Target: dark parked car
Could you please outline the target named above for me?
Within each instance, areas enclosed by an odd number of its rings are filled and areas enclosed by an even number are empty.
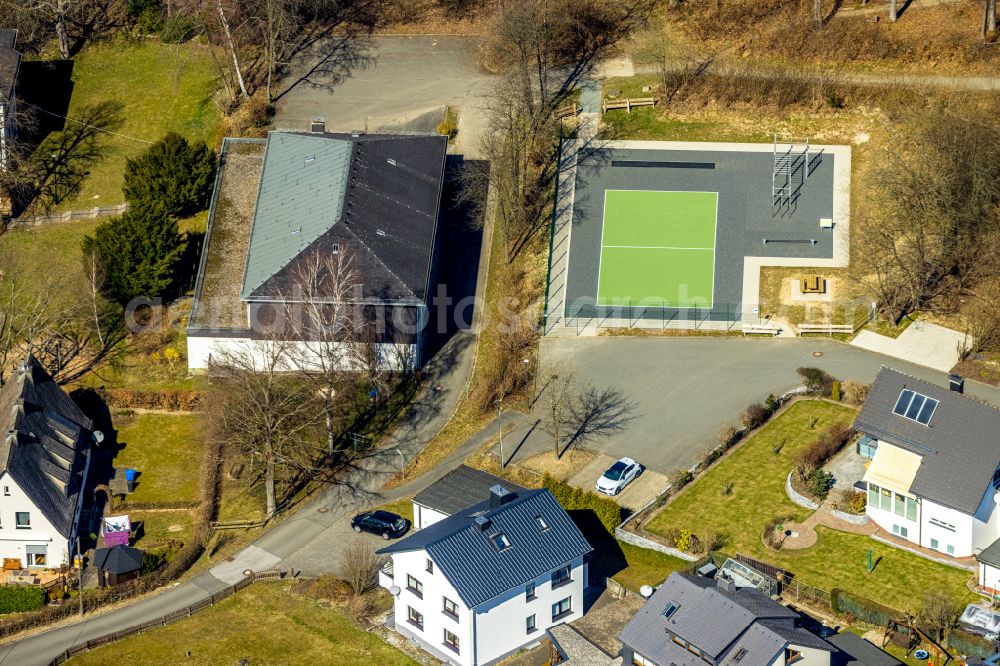
[[[352,519],[352,528],[357,532],[365,531],[379,535],[386,540],[399,537],[407,531],[408,521],[397,514],[379,510],[359,514]]]

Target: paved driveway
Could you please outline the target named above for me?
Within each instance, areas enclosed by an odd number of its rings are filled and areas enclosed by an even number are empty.
[[[852,345],[898,358],[907,360],[942,371],[948,371],[959,361],[960,349],[966,342],[966,334],[924,321],[915,321],[895,339],[866,330],[859,333],[852,342]]]
[[[700,453],[715,445],[720,426],[735,422],[742,409],[751,402],[764,400],[769,393],[779,394],[801,384],[795,369],[801,366],[819,366],[838,378],[872,382],[881,364],[947,386],[947,374],[833,341],[813,339],[668,338],[599,337],[593,338],[544,338],[541,344],[543,366],[550,367],[558,362],[573,366],[579,378],[599,387],[614,386],[623,390],[636,406],[633,420],[625,431],[607,439],[589,442],[585,445],[615,459],[627,454],[654,471],[664,473],[693,464]],[[972,382],[966,382],[966,393],[1000,406],[1000,390]],[[544,384],[544,368],[538,386]]]
[[[446,105],[459,106],[459,134],[452,151],[467,157],[476,157],[479,136],[484,125],[483,95],[489,88],[491,77],[477,65],[477,39],[464,37],[397,36],[376,38],[367,53],[369,60],[367,65],[354,70],[349,77],[335,84],[319,86],[299,85],[278,101],[274,127],[302,130],[314,116],[324,117],[328,130],[353,130],[367,127],[371,130],[435,131]]]

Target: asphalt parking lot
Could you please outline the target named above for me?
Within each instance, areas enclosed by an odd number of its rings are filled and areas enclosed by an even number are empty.
[[[701,453],[717,444],[717,433],[723,424],[736,422],[741,411],[752,402],[765,400],[769,393],[779,394],[802,384],[795,370],[801,366],[818,366],[840,379],[850,379],[870,383],[882,364],[945,386],[947,374],[822,338],[785,339],[629,337],[602,336],[587,338],[544,338],[541,343],[542,371],[538,379],[539,389],[544,387],[545,368],[563,363],[574,368],[578,378],[597,387],[616,387],[622,390],[635,406],[632,420],[625,430],[604,439],[589,441],[584,445],[613,459],[629,455],[652,471],[667,474],[674,469],[691,467]],[[1000,406],[1000,390],[967,381],[966,393]],[[518,456],[531,454],[535,448],[530,441],[525,442]]]
[[[463,37],[394,36],[374,38],[370,48],[364,50],[362,61],[342,80],[320,81],[321,85],[298,84],[278,102],[274,128],[304,130],[309,120],[316,116],[323,117],[329,131],[371,130],[433,132],[443,116],[445,105],[459,107],[458,136],[452,147],[452,152],[474,158],[485,119],[483,95],[489,90],[491,77],[478,66],[477,39]],[[293,78],[302,68],[292,65]]]

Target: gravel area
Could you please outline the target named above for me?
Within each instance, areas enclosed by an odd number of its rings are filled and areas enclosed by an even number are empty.
[[[228,143],[224,155],[216,201],[203,251],[208,252],[196,311],[192,317],[191,325],[196,328],[246,329],[247,323],[246,305],[240,298],[240,294],[245,262],[263,162],[265,143],[261,140],[257,142]]]
[[[617,637],[627,623],[644,605],[644,600],[637,595],[627,594],[623,599],[611,599],[609,594],[605,593],[606,602],[603,598],[582,618],[571,623],[584,637],[611,655],[618,655],[622,645]]]

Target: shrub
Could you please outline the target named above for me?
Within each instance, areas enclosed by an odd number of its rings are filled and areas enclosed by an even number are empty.
[[[84,236],[83,251],[85,257],[95,256],[103,277],[102,291],[113,301],[123,305],[138,297],[156,298],[166,293],[175,280],[175,270],[185,250],[186,242],[179,232],[176,221],[166,211],[162,204],[142,203],[131,207],[123,214],[98,225],[93,236]]]
[[[699,535],[700,544],[700,548],[699,552],[710,553],[717,550],[723,546],[723,540],[720,534],[711,528],[704,528]]]
[[[762,403],[751,403],[744,411],[741,416],[741,422],[746,430],[752,430],[764,424],[770,415],[769,411]]]
[[[678,468],[671,472],[668,478],[671,490],[674,492],[678,491],[693,480],[693,475],[689,470]]]
[[[40,608],[45,604],[46,594],[44,588],[32,586],[22,587],[0,586],[0,614],[29,611]]]
[[[772,394],[769,394],[765,401],[764,405],[770,416],[780,408],[781,404],[781,400],[777,397]]]
[[[104,387],[97,392],[100,396],[110,407],[127,410],[142,409],[172,411],[196,411],[204,401],[204,393],[192,390],[177,390],[145,391],[121,388],[108,389]]]
[[[832,474],[826,471],[819,469],[815,469],[809,475],[808,480],[809,490],[814,497],[822,500],[826,498],[831,488],[833,487],[835,480]]]
[[[176,14],[172,17],[168,18],[163,21],[159,33],[159,37],[161,42],[169,44],[177,44],[185,42],[194,37],[200,31],[197,20],[193,17],[185,14]]]
[[[769,547],[776,550],[781,550],[783,539],[783,534],[778,531],[777,527],[791,520],[793,516],[789,514],[776,514],[764,526],[762,532],[762,537],[765,544]]]
[[[550,491],[561,506],[567,511],[578,510],[590,510],[594,512],[604,527],[613,534],[616,527],[623,521],[622,507],[609,498],[602,497],[593,492],[578,489],[556,479],[548,474],[544,474],[542,482],[542,486]]]
[[[833,377],[821,369],[813,367],[799,367],[797,371],[809,392],[825,396],[830,396],[832,388]]]
[[[841,382],[834,380],[831,385],[831,400],[839,402],[841,399]]]
[[[689,552],[691,549],[694,536],[689,530],[681,530],[678,537],[675,539],[674,543],[675,547],[683,552]]]
[[[851,380],[846,380],[842,386],[842,397],[844,402],[853,406],[861,406],[867,398],[870,389],[870,385],[864,384]]]
[[[992,642],[980,636],[955,628],[953,628],[949,633],[947,646],[956,652],[962,654],[969,656],[977,656],[983,658],[989,657],[996,653],[995,649]]]
[[[152,145],[136,159],[127,159],[124,177],[123,192],[130,205],[135,206],[152,203],[161,205],[166,214],[179,217],[187,217],[207,207],[213,184],[215,165],[215,153],[203,142],[191,143],[178,134],[171,132]]]
[[[376,554],[375,549],[369,542],[361,541],[353,541],[346,550],[341,560],[341,576],[348,584],[355,595],[362,595],[377,585],[377,575],[383,564],[383,558]]]
[[[725,449],[727,449],[737,441],[740,433],[736,426],[729,424],[724,424],[719,431],[719,444]]]
[[[864,514],[867,506],[867,494],[863,491],[857,491],[850,489],[843,489],[840,493],[836,503],[836,508],[847,513],[858,515]]]
[[[813,443],[799,453],[795,467],[796,471],[803,476],[808,476],[810,472],[821,467],[843,447],[850,437],[852,431],[849,425],[842,423],[835,423],[821,433]]]
[[[878,626],[884,626],[891,620],[900,620],[900,613],[893,609],[862,597],[855,596],[839,588],[834,588],[831,592],[831,607],[836,613],[852,615],[866,623]]]

